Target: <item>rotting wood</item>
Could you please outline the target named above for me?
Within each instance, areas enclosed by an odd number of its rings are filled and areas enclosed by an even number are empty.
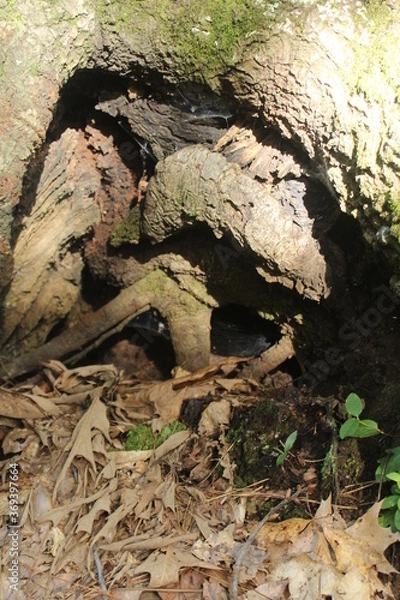
[[[72,312],[81,310],[81,283],[87,272],[98,281],[96,269],[91,270],[101,245],[107,249],[97,262],[104,261],[106,275],[101,281],[114,287],[116,278],[110,261],[118,255],[123,263],[131,249],[126,247],[129,239],[114,245],[115,254],[108,254],[109,230],[115,226],[114,213],[100,202],[92,206],[88,200],[106,188],[115,189],[122,171],[110,169],[112,162],[103,158],[113,151],[115,158],[125,160],[116,132],[124,131],[136,139],[138,148],[152,160],[167,159],[159,164],[158,173],[167,165],[178,165],[180,156],[189,156],[189,147],[173,154],[181,146],[199,142],[209,150],[231,120],[230,110],[224,110],[224,102],[249,123],[249,129],[235,125],[214,147],[213,160],[227,160],[227,170],[221,169],[221,181],[206,160],[212,177],[208,180],[196,162],[183,161],[180,182],[182,195],[173,201],[184,206],[183,227],[204,223],[216,238],[224,236],[223,244],[233,244],[233,252],[249,258],[254,268],[268,283],[281,284],[300,293],[293,295],[295,303],[302,296],[319,301],[328,296],[333,307],[331,290],[336,287],[336,299],[346,287],[341,249],[331,248],[324,235],[330,226],[341,201],[346,210],[352,207],[351,198],[360,208],[368,206],[358,192],[369,186],[373,153],[368,150],[369,165],[365,167],[364,134],[358,138],[364,119],[369,140],[370,112],[362,111],[351,96],[352,90],[322,43],[315,44],[314,51],[320,60],[309,63],[309,41],[303,30],[299,32],[293,21],[293,34],[284,34],[280,27],[272,29],[268,44],[261,43],[255,62],[251,39],[233,71],[202,86],[190,83],[175,72],[169,49],[163,58],[172,70],[163,69],[163,86],[156,85],[160,57],[157,50],[154,70],[144,70],[134,61],[138,59],[132,48],[129,52],[136,67],[130,71],[125,64],[126,48],[113,46],[112,71],[126,74],[130,80],[121,78],[116,89],[107,89],[115,80],[104,85],[94,78],[98,87],[89,91],[87,121],[84,136],[79,129],[69,133],[69,137],[92,138],[86,149],[94,149],[100,161],[93,161],[92,182],[87,180],[89,169],[83,169],[85,177],[73,180],[72,168],[64,174],[68,181],[85,192],[82,202],[72,202],[71,213],[67,211],[69,189],[63,187],[58,214],[62,223],[70,224],[76,214],[79,227],[40,256],[43,277],[38,272],[39,259],[31,270],[28,263],[38,238],[51,239],[48,230],[54,231],[48,209],[39,224],[42,195],[24,194],[20,204],[25,228],[15,246],[15,276],[5,295],[2,352],[6,357],[42,344],[61,323],[73,321]],[[317,193],[315,217],[303,201],[310,182],[323,184],[333,195],[321,211],[321,197]],[[33,161],[29,168],[39,176],[44,166],[38,192],[46,181],[43,175],[56,173],[49,160],[55,151],[44,144],[39,161]],[[67,94],[59,97],[58,83],[51,94],[52,102],[41,108],[46,114],[57,100],[63,110],[76,100],[73,78]],[[305,70],[327,65],[333,68],[321,70],[310,95]],[[67,140],[68,125],[59,113],[59,141]],[[152,236],[149,225],[156,213],[150,214],[146,202],[144,231]],[[108,71],[110,56],[99,53],[97,66]],[[96,123],[108,134],[105,141],[90,133]],[[48,121],[42,117],[35,128],[43,140]],[[317,10],[306,26],[318,29],[320,18]],[[279,52],[282,40],[292,54],[288,62]],[[372,147],[387,137],[387,132],[381,128]],[[160,181],[159,173],[150,185],[149,199]],[[175,342],[184,363],[187,347]],[[58,150],[57,168],[69,155]],[[200,98],[190,97],[194,88],[204,90]],[[33,232],[37,236],[29,248],[22,243],[30,239]],[[384,189],[379,180],[380,166],[376,173],[377,190]],[[159,190],[162,205],[168,188]],[[183,234],[180,223],[171,233]],[[75,155],[70,165],[82,165]],[[332,95],[331,89],[340,89],[345,93]],[[337,281],[340,277],[344,282],[338,293]],[[200,206],[191,200],[199,193]],[[361,158],[359,164],[354,163],[358,149]],[[130,89],[132,82],[138,83],[138,91]],[[214,290],[220,283],[208,279]],[[350,24],[353,16],[351,11],[345,14]],[[204,357],[206,345],[202,340],[200,346]],[[384,169],[393,170],[388,158]],[[335,87],[331,85],[331,69],[334,74]],[[107,331],[93,345],[107,338]],[[14,230],[15,238],[20,224],[16,221]],[[165,213],[172,206],[169,200],[165,205]],[[191,190],[192,177],[199,179]],[[95,259],[89,265],[90,249]],[[48,130],[50,141],[56,130]],[[79,211],[84,205],[87,210],[82,216]],[[366,104],[375,107],[372,97]]]
[[[153,242],[159,242],[187,228],[203,224],[209,226],[217,239],[226,234],[244,254],[250,255],[259,266],[259,272],[269,281],[278,281],[311,299],[316,300],[329,296],[332,274],[318,242],[312,235],[312,220],[308,218],[308,227],[300,226],[293,217],[293,213],[287,209],[258,182],[245,175],[237,164],[231,164],[222,156],[199,145],[182,149],[158,164],[155,175],[150,182],[147,191],[142,221],[142,233]]]
[[[129,102],[124,95],[114,100],[104,101],[97,105],[96,109],[117,118],[121,127],[126,128],[120,119],[127,118],[134,139],[145,155],[158,161],[163,159],[182,147],[193,144],[201,143],[211,148],[221,136],[221,122],[224,127],[230,115],[226,110],[217,108],[213,110],[203,108],[203,111],[191,112],[190,107],[183,111],[181,106],[174,106],[170,104],[161,103],[150,99],[139,99],[134,102]]]
[[[118,324],[121,328],[133,318],[147,309],[149,305],[147,299],[138,297],[138,285],[133,285],[121,291],[117,297],[96,312],[92,312],[82,316],[76,324],[48,342],[20,356],[9,362],[5,361],[1,363],[2,376],[9,378],[19,377],[36,369],[43,363],[50,360],[60,359],[74,353],[79,352],[80,359],[96,346],[95,340],[100,338],[105,339],[117,330]]]
[[[282,337],[278,342],[259,356],[248,361],[241,370],[240,376],[245,377],[253,378],[256,380],[260,379],[283,364],[287,360],[295,356],[295,350],[293,344],[292,337],[287,334]]]
[[[208,364],[210,349],[209,322],[211,310],[187,292],[181,289],[178,284],[160,269],[154,269],[135,283],[121,290],[118,296],[97,311],[88,313],[82,316],[77,323],[45,344],[29,352],[1,364],[2,377],[17,377],[32,371],[39,367],[41,363],[51,360],[68,358],[73,355],[72,360],[80,359],[114,333],[123,329],[132,318],[152,307],[160,311],[167,320],[173,336],[172,340],[177,360],[189,370],[194,370]]]

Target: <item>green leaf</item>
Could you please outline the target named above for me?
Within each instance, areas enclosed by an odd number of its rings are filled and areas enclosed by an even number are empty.
[[[391,493],[394,495],[399,495],[400,497],[400,482],[398,482],[391,486]]]
[[[358,437],[356,434],[357,431],[359,426],[359,420],[354,418],[350,418],[342,424],[339,433],[340,438],[343,439],[347,437]]]
[[[363,404],[361,400],[358,395],[354,393],[350,393],[347,398],[345,402],[345,406],[347,411],[354,417],[358,417],[361,413],[363,410]]]
[[[359,429],[356,437],[361,438],[365,438],[374,436],[380,434],[380,429],[379,431],[378,425],[375,421],[367,419],[359,421]]]
[[[397,510],[394,516],[394,524],[393,522],[394,528],[398,531],[400,531],[400,510]]]
[[[390,449],[386,450],[386,455],[378,460],[378,466],[376,471],[375,476],[378,481],[381,479],[383,474],[385,475],[383,481],[386,481],[386,473],[393,472],[400,472],[400,447],[395,447]]]
[[[382,527],[386,528],[390,526],[390,527],[394,528],[394,517],[395,511],[393,510],[386,510],[380,514],[379,517],[379,523]]]
[[[400,499],[399,496],[395,495],[390,495],[392,496],[388,496],[383,500],[381,508],[383,510],[392,508],[397,506]]]
[[[285,453],[288,453],[292,448],[297,438],[297,434],[298,434],[297,430],[294,430],[288,437],[284,445],[285,451]]]
[[[392,473],[387,473],[386,476],[388,479],[396,482],[400,482],[400,473],[394,472],[390,472]]]
[[[396,447],[386,451],[387,454],[389,454],[389,459],[388,459],[386,471],[389,472],[400,472],[400,447]]]
[[[276,464],[279,468],[281,466],[286,458],[286,454],[282,452],[277,458],[276,460]]]

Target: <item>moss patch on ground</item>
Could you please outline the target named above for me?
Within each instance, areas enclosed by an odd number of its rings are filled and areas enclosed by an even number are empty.
[[[150,426],[149,425],[141,424],[137,425],[131,429],[128,433],[125,445],[125,449],[128,451],[133,451],[150,450],[158,447],[169,438],[173,434],[187,429],[185,425],[178,421],[174,421],[167,426],[164,427],[158,435],[154,434]]]

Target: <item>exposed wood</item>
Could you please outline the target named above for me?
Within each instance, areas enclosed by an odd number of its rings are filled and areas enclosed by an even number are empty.
[[[220,55],[218,43],[207,49],[208,33],[230,37],[231,31],[218,31],[218,13],[204,20],[204,40],[198,36],[196,17],[178,9],[172,0],[155,9],[151,0],[140,2],[130,14],[117,3],[70,2],[45,3],[40,11],[32,0],[5,5],[2,36],[4,59],[0,100],[6,109],[0,137],[0,250],[2,321],[1,356],[9,366],[43,345],[56,329],[78,321],[86,309],[84,283],[122,288],[136,284],[158,267],[168,279],[181,315],[163,306],[171,321],[177,359],[196,368],[206,360],[208,319],[211,307],[244,295],[234,290],[233,280],[220,292],[226,276],[213,266],[219,240],[232,259],[224,267],[234,270],[243,258],[264,281],[267,297],[271,288],[295,290],[293,300],[303,312],[302,298],[323,303],[328,298],[330,310],[339,311],[342,299],[351,307],[350,289],[363,278],[362,260],[354,250],[347,258],[348,236],[336,231],[334,239],[328,238],[338,216],[356,220],[373,251],[377,246],[390,261],[391,286],[396,289],[400,280],[398,218],[399,186],[398,61],[393,61],[392,50],[400,40],[396,2],[366,3],[344,2],[323,7],[320,3],[279,3],[268,17],[260,11],[260,22]],[[201,232],[214,235],[214,249],[201,264],[191,255],[189,271],[180,271],[187,254],[178,246],[186,230],[197,232],[193,239],[202,251]],[[267,301],[258,303],[254,289],[248,304],[256,310],[268,310]],[[138,197],[142,202],[136,210],[138,220],[127,224],[128,212]],[[161,305],[159,289],[146,294],[147,305]],[[98,329],[100,342],[124,319]],[[117,239],[116,226],[127,226],[124,239]],[[135,239],[129,225],[144,234],[141,240]],[[357,277],[350,278],[346,269],[351,265]],[[89,334],[82,352],[94,342]],[[156,161],[157,175],[148,183]],[[148,251],[148,240],[155,243],[152,253]],[[171,240],[167,258],[162,252]],[[71,352],[80,353],[71,341]]]
[[[96,108],[116,118],[123,128],[125,126],[122,118],[127,119],[133,137],[145,155],[158,161],[187,145],[201,143],[211,148],[221,136],[221,128],[225,128],[231,115],[224,107],[208,107],[204,106],[198,107],[195,112],[181,102],[174,107],[174,103],[180,100],[171,98],[171,103],[167,104],[149,99],[139,98],[130,103],[124,95],[117,99],[99,103]]]
[[[144,235],[154,242],[158,242],[186,228],[201,224],[209,226],[217,239],[226,234],[244,254],[252,254],[260,272],[269,274],[269,279],[279,281],[312,299],[319,299],[329,295],[331,274],[320,247],[312,234],[313,221],[308,217],[303,216],[303,223],[296,222],[293,213],[258,182],[243,174],[237,164],[229,164],[224,157],[198,145],[182,149],[158,164],[155,175],[148,187],[143,215],[142,228]]]
[[[292,336],[287,334],[272,347],[267,350],[258,357],[252,359],[241,369],[241,376],[252,378],[259,380],[272,371],[278,368],[286,361],[292,358],[296,353],[293,344]]]
[[[54,326],[69,315],[75,306],[79,305],[84,265],[81,249],[86,245],[86,256],[93,252],[91,239],[106,243],[116,220],[126,214],[135,195],[135,176],[121,161],[111,139],[92,127],[87,127],[84,132],[69,128],[64,131],[60,138],[50,145],[36,192],[36,200],[29,214],[14,222],[20,230],[14,249],[14,274],[3,313],[3,324],[0,335],[0,345],[12,352],[18,347],[19,352],[34,345],[42,345]]]
[[[114,333],[120,331],[136,316],[151,306],[155,307],[166,317],[173,336],[174,351],[180,364],[189,370],[195,370],[208,364],[210,349],[209,325],[210,309],[181,288],[161,270],[153,269],[145,276],[135,283],[122,290],[119,295],[97,311],[84,314],[77,323],[45,344],[15,358],[3,361],[0,366],[4,377],[17,377],[34,370],[47,361],[63,358],[68,362],[75,362],[83,357]]]
[[[138,285],[127,288],[120,293],[118,297],[94,313],[89,313],[85,315],[72,327],[43,345],[10,361],[4,361],[1,365],[3,377],[17,377],[34,370],[47,361],[67,357],[71,354],[78,353],[81,358],[92,349],[97,346],[98,340],[106,337],[121,328],[133,318],[148,308],[147,298],[141,298],[138,294]]]

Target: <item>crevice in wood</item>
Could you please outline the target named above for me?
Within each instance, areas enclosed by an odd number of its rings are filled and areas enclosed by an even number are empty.
[[[234,302],[277,319],[277,327],[293,321],[297,310],[306,315],[307,326],[321,303],[335,314],[346,313],[342,291],[354,283],[362,262],[355,249],[361,247],[361,233],[350,227],[354,240],[354,249],[341,239],[340,224],[343,215],[337,202],[319,178],[308,155],[258,119],[237,120],[238,107],[221,99],[207,88],[186,83],[156,90],[149,78],[143,81],[102,72],[80,71],[63,88],[45,143],[32,160],[25,179],[25,197],[15,218],[15,276],[6,297],[1,345],[7,373],[15,377],[54,357],[77,362],[122,330],[136,312],[150,307],[157,308],[168,321],[177,363],[193,371],[208,364],[210,352],[210,320],[213,309]],[[169,303],[157,286],[140,288],[159,271],[168,283]],[[47,245],[39,252],[33,269],[28,262],[42,243]],[[127,309],[124,296],[128,295],[137,309]],[[143,301],[137,305],[136,290],[142,289]],[[269,357],[285,355],[277,347]],[[304,298],[312,300],[309,313]],[[268,358],[269,364],[279,359]]]

